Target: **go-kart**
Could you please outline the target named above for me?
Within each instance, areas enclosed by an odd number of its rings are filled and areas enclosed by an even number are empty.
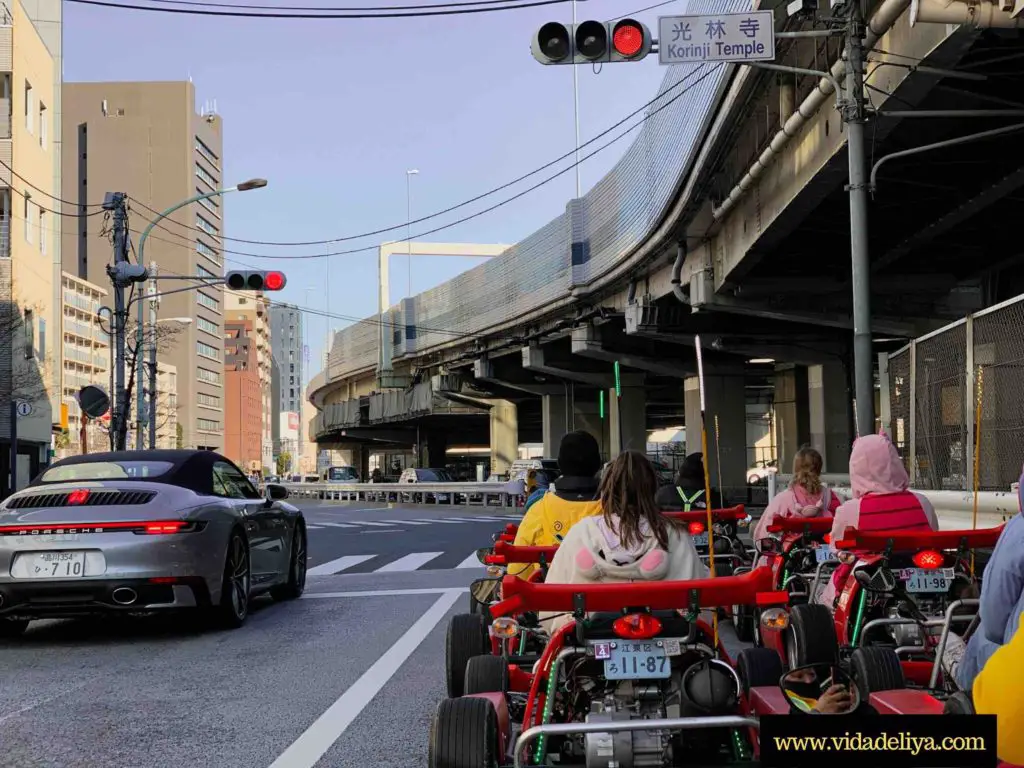
[[[834,561],[834,552],[828,545],[828,539],[833,523],[832,517],[801,518],[778,518],[767,527],[767,532],[778,540],[777,557],[773,557],[772,566],[776,576],[776,588],[788,591],[794,604],[807,601],[810,596],[809,588],[819,570],[826,564]]]
[[[466,664],[466,695],[441,701],[432,723],[428,763],[429,768],[545,766],[668,766],[749,765],[757,744],[758,719],[742,714],[740,682],[725,645],[715,642],[710,616],[701,610],[752,602],[762,607],[786,605],[786,593],[771,591],[772,571],[762,568],[742,575],[692,581],[589,585],[533,583],[507,576],[502,583],[502,600],[490,608],[497,633],[515,635],[518,623],[510,617],[526,613],[560,612],[573,618],[554,630],[537,663],[525,670],[499,657],[475,657]]]
[[[739,538],[739,529],[749,527],[750,517],[745,511],[743,504],[711,511],[713,527],[714,557],[717,575],[728,575],[750,568],[753,563],[753,551],[744,545]],[[685,523],[697,552],[707,564],[712,557],[709,547],[709,535],[707,530],[708,512],[704,510],[691,510],[689,511],[663,511],[664,515]]]

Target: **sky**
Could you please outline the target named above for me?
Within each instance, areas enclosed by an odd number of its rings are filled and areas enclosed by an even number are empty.
[[[280,247],[226,243],[227,249],[277,257],[273,259],[226,255],[229,269],[244,266],[285,271],[289,283],[276,298],[321,311],[365,318],[377,312],[377,244],[406,237],[407,169],[420,171],[410,179],[412,219],[444,209],[503,184],[575,148],[572,66],[541,66],[530,54],[531,35],[546,21],[572,21],[570,4],[484,14],[406,19],[350,20],[239,19],[143,12],[64,3],[64,81],[193,80],[199,108],[214,101],[224,124],[224,179],[230,184],[257,176],[270,180],[266,189],[230,195],[224,200],[226,236],[261,241],[290,242],[329,240],[400,224],[394,232],[339,244]],[[655,54],[640,62],[579,68],[580,138],[583,143],[652,99],[665,73]],[[563,212],[576,191],[575,173],[570,171],[541,189],[476,219],[420,239],[435,242],[516,243]],[[465,258],[413,257],[412,294],[424,291],[479,263]],[[305,315],[310,360],[306,380],[319,371],[328,331],[346,326],[348,321]],[[587,0],[578,3],[578,20],[612,18],[651,5],[655,0]],[[580,166],[584,195],[624,153],[636,132]],[[254,4],[361,6],[397,5],[373,0],[246,0]],[[390,269],[392,303],[408,294],[408,260],[396,255]],[[412,236],[501,201],[501,193],[450,215],[414,226]],[[684,12],[684,1],[636,15],[656,33],[657,16]],[[291,261],[279,257],[324,253],[368,246],[365,253]],[[507,197],[542,179],[540,175],[503,193]]]

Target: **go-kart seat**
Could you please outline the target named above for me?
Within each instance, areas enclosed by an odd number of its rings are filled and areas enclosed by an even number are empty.
[[[940,701],[925,691],[914,689],[902,689],[876,692],[869,694],[869,704],[880,715],[938,715],[943,714],[944,703]]]
[[[761,686],[751,688],[748,694],[748,702],[753,714],[757,716],[774,715],[787,715],[791,713],[791,705],[782,691],[778,686]]]
[[[625,614],[619,612],[596,612],[589,615],[585,636],[589,639],[606,639],[613,640],[622,639],[613,631],[613,623]],[[662,625],[661,637],[684,638],[688,637],[691,631],[691,623],[676,612],[671,610],[656,610],[651,614],[660,621]]]

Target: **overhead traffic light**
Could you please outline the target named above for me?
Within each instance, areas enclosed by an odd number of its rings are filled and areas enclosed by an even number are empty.
[[[228,288],[237,291],[279,291],[286,285],[286,278],[283,272],[277,271],[234,271],[226,273],[225,282]]]
[[[545,65],[564,64],[611,63],[639,61],[652,51],[653,39],[649,29],[643,24],[633,19],[626,18],[611,22],[588,20],[575,25],[550,22],[542,26],[532,39],[531,50],[534,58]]]

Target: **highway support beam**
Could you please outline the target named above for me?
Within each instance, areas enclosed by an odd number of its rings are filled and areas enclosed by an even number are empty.
[[[746,497],[747,442],[745,378],[741,367],[706,367],[704,372],[709,455],[705,457],[713,486],[719,487],[727,497]],[[697,376],[684,379],[686,449],[688,454],[701,452],[701,419],[699,382]],[[718,424],[717,437],[715,427],[716,417]]]
[[[622,367],[635,369],[659,375],[683,378],[696,373],[696,363],[685,365],[671,360],[614,351],[605,347],[599,329],[592,324],[588,324],[572,330],[571,349],[573,353],[585,358],[606,362],[610,365],[618,362]]]
[[[852,445],[852,397],[843,364],[836,361],[820,365],[810,366],[807,371],[810,442],[822,454],[824,471],[835,474],[848,474],[850,452]],[[788,467],[782,467],[781,471],[788,471]]]
[[[491,404],[490,417],[490,444],[491,472],[497,474],[504,474],[508,472],[512,464],[518,457],[518,417],[516,404],[505,400],[492,400]]]

